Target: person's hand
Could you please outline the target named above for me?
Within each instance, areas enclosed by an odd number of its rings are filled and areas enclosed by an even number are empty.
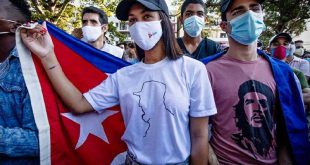
[[[209,150],[208,148],[209,152],[208,159],[208,164],[211,165],[219,165],[219,162],[216,155],[215,154],[213,149],[209,143]]]
[[[54,46],[51,38],[47,30],[46,26],[46,22],[43,22],[43,25],[38,24],[34,29],[27,29],[23,28],[21,31],[21,37],[24,43],[30,50],[32,52],[37,55],[40,59],[43,59],[54,51]]]

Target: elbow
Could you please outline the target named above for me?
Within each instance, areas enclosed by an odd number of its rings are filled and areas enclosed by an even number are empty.
[[[85,108],[83,107],[85,106],[81,106],[77,104],[78,105],[72,106],[70,106],[71,112],[75,115],[80,115],[90,111],[91,110],[89,110]]]

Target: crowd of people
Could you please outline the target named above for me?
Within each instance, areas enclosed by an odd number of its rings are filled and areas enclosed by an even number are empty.
[[[36,25],[35,29],[21,29],[21,37],[24,43],[40,60],[55,90],[66,105],[76,114],[82,114],[90,112],[100,112],[115,105],[120,105],[126,128],[122,138],[128,147],[127,156],[123,163],[127,165],[150,164],[175,164],[179,165],[198,164],[295,164],[306,165],[310,163],[310,138],[306,115],[310,113],[310,92],[309,83],[310,71],[309,62],[310,56],[303,46],[303,42],[299,40],[294,42],[289,33],[279,33],[270,39],[268,51],[260,50],[262,44],[257,41],[266,28],[263,16],[263,0],[222,0],[220,10],[222,21],[219,26],[228,36],[228,48],[222,49],[222,45],[200,35],[205,25],[206,7],[202,0],[186,0],[182,3],[180,20],[183,26],[184,36],[176,39],[169,17],[169,11],[165,0],[121,0],[116,9],[116,17],[122,21],[128,21],[130,35],[135,42],[115,45],[109,44],[105,35],[108,31],[108,18],[105,12],[93,6],[84,8],[82,14],[81,40],[96,48],[133,64],[123,68],[112,74],[100,84],[86,93],[82,93],[71,83],[63,72],[54,52],[54,45],[44,23]],[[31,13],[26,0],[2,0],[0,7],[0,97],[0,164],[39,164],[39,147],[38,132],[34,119],[28,92],[23,77],[15,41],[15,32],[18,27],[31,19]]]

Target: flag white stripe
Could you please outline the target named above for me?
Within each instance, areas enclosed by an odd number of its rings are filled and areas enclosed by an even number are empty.
[[[40,156],[40,164],[45,165],[51,165],[51,154],[50,131],[50,126],[49,124],[44,101],[40,83],[30,51],[23,45],[20,35],[20,27],[16,33],[16,45],[20,61],[23,74],[26,84],[30,97],[32,107],[36,125],[38,129],[39,136]]]

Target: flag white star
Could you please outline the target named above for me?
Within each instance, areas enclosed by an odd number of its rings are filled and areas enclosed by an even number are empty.
[[[107,143],[109,143],[109,142],[103,128],[102,123],[104,120],[113,115],[119,112],[116,111],[106,110],[102,113],[98,113],[94,112],[81,115],[74,115],[71,113],[64,113],[60,114],[75,122],[79,124],[80,126],[80,133],[78,141],[76,145],[75,149],[77,149],[82,145],[83,145],[85,141],[86,141],[89,134],[94,134],[92,135],[96,136],[101,139]]]

